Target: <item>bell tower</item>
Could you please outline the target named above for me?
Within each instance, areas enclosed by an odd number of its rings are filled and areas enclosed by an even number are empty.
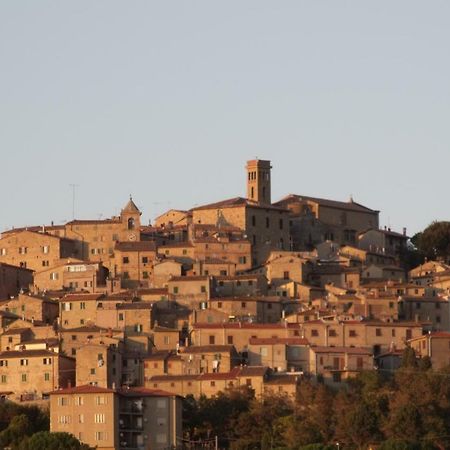
[[[257,159],[248,161],[247,162],[246,171],[247,169],[247,199],[263,204],[271,204],[271,164],[269,160],[262,160]]]

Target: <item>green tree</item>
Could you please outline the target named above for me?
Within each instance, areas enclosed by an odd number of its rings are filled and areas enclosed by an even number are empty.
[[[37,433],[26,439],[17,447],[17,450],[90,450],[93,448],[79,442],[74,436],[68,433],[59,432],[57,433],[52,433],[47,431],[43,431]]]
[[[450,222],[446,221],[434,221],[422,232],[413,238],[413,242],[417,247],[420,253],[421,253],[426,257],[431,259],[442,258],[447,260],[450,256]]]

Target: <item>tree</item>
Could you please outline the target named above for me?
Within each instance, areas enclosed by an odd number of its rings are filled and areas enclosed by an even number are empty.
[[[417,247],[420,253],[421,253],[426,257],[430,259],[443,258],[447,260],[450,256],[450,222],[446,221],[435,221],[427,227],[422,233],[420,233],[413,238],[413,242]]]
[[[93,450],[92,448],[85,444],[80,443],[74,436],[68,433],[61,432],[53,433],[46,431],[39,432],[24,440],[17,448],[17,450]]]

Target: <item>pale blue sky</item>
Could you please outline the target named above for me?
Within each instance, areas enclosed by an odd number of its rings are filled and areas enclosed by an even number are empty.
[[[0,0],[0,229],[72,219],[71,183],[77,183],[77,218],[108,217],[119,212],[131,192],[146,221],[169,207],[182,208],[245,194],[245,161],[256,156],[273,161],[273,200],[292,192],[347,201],[351,193],[356,201],[382,211],[381,224],[416,232],[434,219],[449,219],[450,117],[450,1],[415,0],[355,1],[263,1],[132,1]]]

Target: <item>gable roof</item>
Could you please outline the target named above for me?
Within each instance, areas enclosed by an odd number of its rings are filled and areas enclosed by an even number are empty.
[[[131,195],[130,198],[130,199],[122,210],[122,213],[137,213],[141,214],[140,210],[138,208],[132,199]]]
[[[320,198],[301,195],[295,194],[290,194],[274,204],[276,205],[285,203],[291,200],[305,201],[309,201],[317,203],[321,206],[338,209],[342,209],[351,211],[371,213],[379,213],[379,211],[367,207],[352,200],[347,202],[333,200]]]
[[[191,209],[191,211],[205,210],[212,209],[219,209],[241,207],[248,207],[266,209],[272,209],[277,210],[281,212],[288,212],[288,210],[282,207],[274,205],[267,204],[263,204],[241,197],[235,197],[233,198],[224,200],[217,202],[204,205],[197,207]]]

